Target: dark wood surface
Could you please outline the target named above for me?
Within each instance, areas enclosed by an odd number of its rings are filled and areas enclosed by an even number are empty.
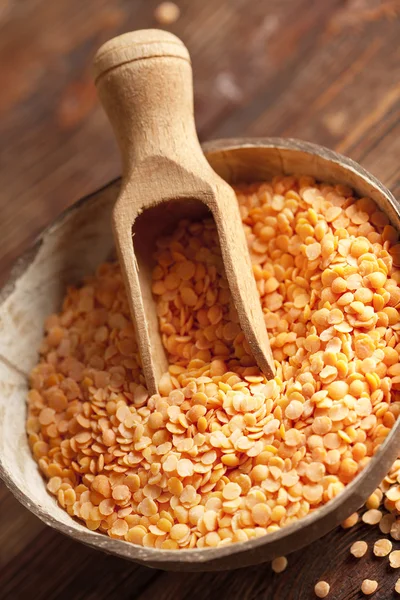
[[[400,191],[400,1],[394,0],[177,0],[182,17],[168,29],[182,37],[191,52],[195,77],[196,119],[201,140],[235,136],[286,136],[300,138],[334,148],[360,162],[398,195]],[[0,240],[0,278],[3,282],[14,259],[61,210],[119,174],[119,157],[109,127],[97,101],[90,71],[91,57],[102,42],[119,33],[136,28],[157,26],[153,16],[157,0],[4,0],[0,4]],[[232,572],[193,575],[155,571],[98,553],[49,530],[17,503],[4,487],[0,485],[0,600],[81,599],[200,600],[211,598],[239,600],[303,600],[314,597],[313,586],[321,577],[331,584],[330,600],[350,600],[363,597],[359,590],[363,578],[377,579],[380,586],[373,599],[388,600],[400,573],[390,569],[387,559],[374,559],[371,552],[359,562],[349,556],[349,545],[357,538],[372,542],[380,536],[375,527],[359,526],[350,531],[336,530],[306,550],[290,555],[288,570],[275,576],[268,565]]]

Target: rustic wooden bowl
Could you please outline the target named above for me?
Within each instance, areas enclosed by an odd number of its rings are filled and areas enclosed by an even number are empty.
[[[400,420],[396,423],[388,437],[365,469],[338,497],[299,521],[277,532],[243,543],[238,543],[221,548],[173,551],[144,548],[91,531],[69,516],[48,493],[29,448],[25,431],[27,378],[38,357],[37,349],[42,338],[44,317],[60,308],[66,285],[77,282],[85,275],[93,272],[98,264],[107,259],[112,251],[111,210],[119,188],[119,181],[114,181],[103,189],[80,201],[62,214],[41,236],[32,249],[25,253],[15,266],[9,281],[0,294],[0,475],[17,499],[47,524],[79,541],[102,550],[149,566],[172,570],[202,571],[235,568],[256,564],[293,551],[324,535],[360,507],[386,474],[400,449]],[[394,226],[399,227],[399,207],[394,198],[382,184],[354,162],[324,148],[298,140],[268,139],[221,140],[207,144],[204,149],[213,168],[230,183],[260,181],[282,173],[309,174],[321,180],[350,185],[360,195],[370,196],[389,216]]]

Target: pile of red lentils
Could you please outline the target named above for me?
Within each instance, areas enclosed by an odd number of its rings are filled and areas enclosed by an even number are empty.
[[[258,369],[242,333],[225,278],[214,223],[210,220],[193,223],[184,220],[171,235],[157,241],[153,285],[162,337],[171,365],[159,383],[159,395],[149,396],[145,387],[119,264],[105,263],[79,287],[69,287],[60,313],[47,318],[39,363],[32,371],[27,424],[30,445],[50,491],[69,514],[83,521],[89,529],[140,545],[164,549],[220,547],[266,535],[300,519],[335,497],[363,468],[390,431],[399,413],[400,367],[399,358],[400,248],[397,232],[370,198],[355,199],[350,188],[319,183],[309,177],[278,177],[266,183],[247,186],[236,190],[257,286],[276,365],[276,377],[268,382]],[[399,485],[389,502],[400,501]]]

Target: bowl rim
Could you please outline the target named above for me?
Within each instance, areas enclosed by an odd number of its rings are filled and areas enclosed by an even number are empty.
[[[400,419],[398,419],[388,435],[368,464],[357,476],[338,496],[299,520],[275,532],[243,542],[236,542],[227,546],[218,548],[192,549],[175,551],[141,547],[126,541],[110,538],[104,534],[87,530],[79,531],[53,517],[30,499],[28,495],[22,492],[0,456],[0,477],[17,500],[45,523],[61,533],[92,547],[153,567],[176,569],[200,565],[200,570],[224,568],[230,568],[229,559],[235,559],[237,567],[260,563],[266,560],[258,550],[264,546],[271,546],[276,543],[287,548],[286,553],[293,551],[324,535],[339,524],[343,519],[362,505],[367,495],[373,491],[369,482],[371,475],[380,480],[386,475],[388,467],[395,459],[400,448]],[[307,153],[335,163],[354,173],[385,196],[398,214],[399,207],[393,195],[379,180],[354,161],[322,146],[290,138],[265,137],[267,138],[233,138],[219,139],[207,142],[202,145],[207,158],[212,159],[212,154],[259,148],[272,148]],[[68,216],[107,189],[118,186],[121,179],[117,178],[68,207],[42,231],[33,243],[15,262],[8,279],[0,291],[0,306],[14,290],[17,281],[25,272],[35,257],[47,235]],[[295,543],[300,530],[306,530],[306,540]],[[252,558],[246,562],[245,555],[251,552]],[[279,555],[278,549],[275,555]]]

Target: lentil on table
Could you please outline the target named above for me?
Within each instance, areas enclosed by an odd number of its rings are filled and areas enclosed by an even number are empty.
[[[105,263],[79,287],[69,287],[60,313],[47,318],[39,365],[32,370],[27,429],[32,450],[52,494],[69,514],[84,521],[88,528],[141,545],[166,549],[216,547],[265,535],[301,518],[339,494],[366,464],[388,434],[399,413],[400,366],[399,359],[400,248],[397,232],[370,198],[356,199],[348,187],[318,183],[309,177],[276,177],[270,182],[239,187],[236,191],[276,367],[276,377],[268,382],[258,370],[239,325],[224,274],[214,224],[211,220],[195,223],[183,221],[171,235],[157,241],[153,285],[160,328],[171,367],[159,383],[159,395],[149,397],[144,385],[133,327],[118,263]]]

